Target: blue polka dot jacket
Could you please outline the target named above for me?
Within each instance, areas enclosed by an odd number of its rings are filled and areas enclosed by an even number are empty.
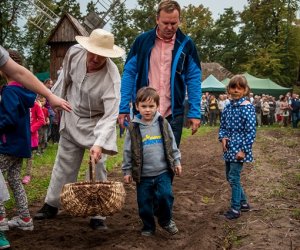
[[[255,110],[254,106],[247,101],[245,97],[238,100],[233,100],[223,109],[221,120],[219,134],[219,138],[220,142],[223,138],[228,138],[227,150],[224,154],[223,157],[225,161],[236,162],[253,162],[252,145],[254,142],[256,134],[256,121]],[[242,160],[237,160],[236,155],[239,151],[243,151],[245,154],[245,158]]]

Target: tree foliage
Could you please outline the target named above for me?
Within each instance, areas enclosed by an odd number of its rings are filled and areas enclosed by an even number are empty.
[[[225,9],[223,14],[214,21],[210,10],[203,5],[194,6],[190,4],[182,8],[180,28],[194,40],[202,62],[218,62],[233,73],[242,73],[246,71],[259,77],[268,77],[281,84],[289,86],[299,80],[300,46],[300,26],[295,26],[296,18],[296,11],[299,7],[299,0],[248,0],[248,5],[240,12],[236,12],[231,8]],[[8,47],[26,51],[28,65],[33,65],[34,71],[43,71],[49,69],[49,50],[46,44],[47,38],[47,33],[40,30],[28,22],[24,30],[20,25],[20,17],[26,17],[30,8],[28,1],[7,0],[0,2],[0,44]],[[155,27],[156,23],[156,8],[160,0],[137,0],[137,8],[129,10],[124,3],[110,13],[111,19],[111,30],[115,37],[115,42],[128,52],[136,36]],[[59,16],[67,12],[79,20],[83,20],[78,1],[74,0],[41,0]],[[95,1],[87,1],[87,10],[100,14],[95,5]],[[45,29],[53,28],[50,23],[45,22]],[[123,60],[118,60],[117,65],[122,69]]]

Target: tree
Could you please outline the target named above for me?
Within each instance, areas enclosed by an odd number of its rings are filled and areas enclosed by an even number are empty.
[[[212,29],[207,31],[208,35],[207,49],[209,56],[210,61],[218,62],[227,69],[232,72],[236,71],[237,65],[236,66],[237,61],[238,51],[237,46],[238,48],[238,35],[236,30],[239,23],[237,19],[238,14],[233,11],[233,8],[229,8],[225,10],[224,14],[220,15],[219,19],[217,19]]]
[[[139,8],[134,9],[130,11],[132,27],[136,28],[137,29],[139,33],[147,31],[155,27],[156,23],[156,12],[155,12],[157,4],[161,1],[159,0],[137,0]]]
[[[80,4],[75,0],[58,0],[60,1],[56,1],[56,6],[54,10],[54,11],[58,16],[62,16],[63,14],[68,13],[70,14],[78,20],[80,21],[84,21],[82,19],[82,15],[80,11]]]
[[[206,61],[209,60],[208,40],[208,36],[209,32],[212,28],[213,24],[212,14],[208,8],[204,8],[204,6],[200,5],[197,7],[190,4],[186,7],[182,8],[181,17],[181,23],[180,27],[184,33],[190,36],[193,40],[195,44],[201,59]]]
[[[133,22],[130,22],[131,18],[130,12],[126,8],[125,4],[123,1],[116,9],[112,10],[112,25],[111,30],[115,37],[115,42],[120,46],[125,49],[126,53],[128,53],[133,42],[135,38],[138,34],[138,28],[134,27]]]
[[[269,77],[278,82],[284,85],[290,85],[298,78],[296,73],[299,66],[299,49],[293,40],[297,35],[298,31],[293,28],[292,24],[295,19],[295,15],[298,5],[296,0],[248,0],[249,5],[241,14],[241,19],[244,25],[241,30],[241,35],[244,39],[244,49],[248,59],[242,66],[246,69],[255,69],[260,76]],[[271,66],[271,62],[279,65],[268,71],[262,69]],[[270,60],[261,60],[261,56],[266,56]],[[270,75],[263,75],[268,72]]]
[[[7,48],[13,48],[17,49],[20,53],[23,51],[21,43],[23,39],[22,40],[22,35],[21,30],[18,24],[20,17],[25,16],[26,12],[27,3],[24,3],[24,1],[12,0],[7,0],[5,1],[0,1],[0,44]]]

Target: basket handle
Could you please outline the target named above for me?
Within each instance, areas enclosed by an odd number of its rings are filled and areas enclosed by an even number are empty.
[[[89,166],[89,173],[90,181],[93,183],[95,183],[95,178],[96,180],[95,174],[96,176],[95,171],[95,164],[94,160],[90,157]]]

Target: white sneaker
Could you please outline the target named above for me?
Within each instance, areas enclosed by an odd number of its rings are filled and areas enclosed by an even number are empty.
[[[32,217],[28,222],[26,222],[18,216],[16,216],[14,217],[10,220],[9,219],[8,224],[9,228],[17,228],[22,230],[31,231],[34,229]]]
[[[8,225],[8,221],[7,218],[3,217],[0,221],[0,231],[8,231],[9,229]]]

